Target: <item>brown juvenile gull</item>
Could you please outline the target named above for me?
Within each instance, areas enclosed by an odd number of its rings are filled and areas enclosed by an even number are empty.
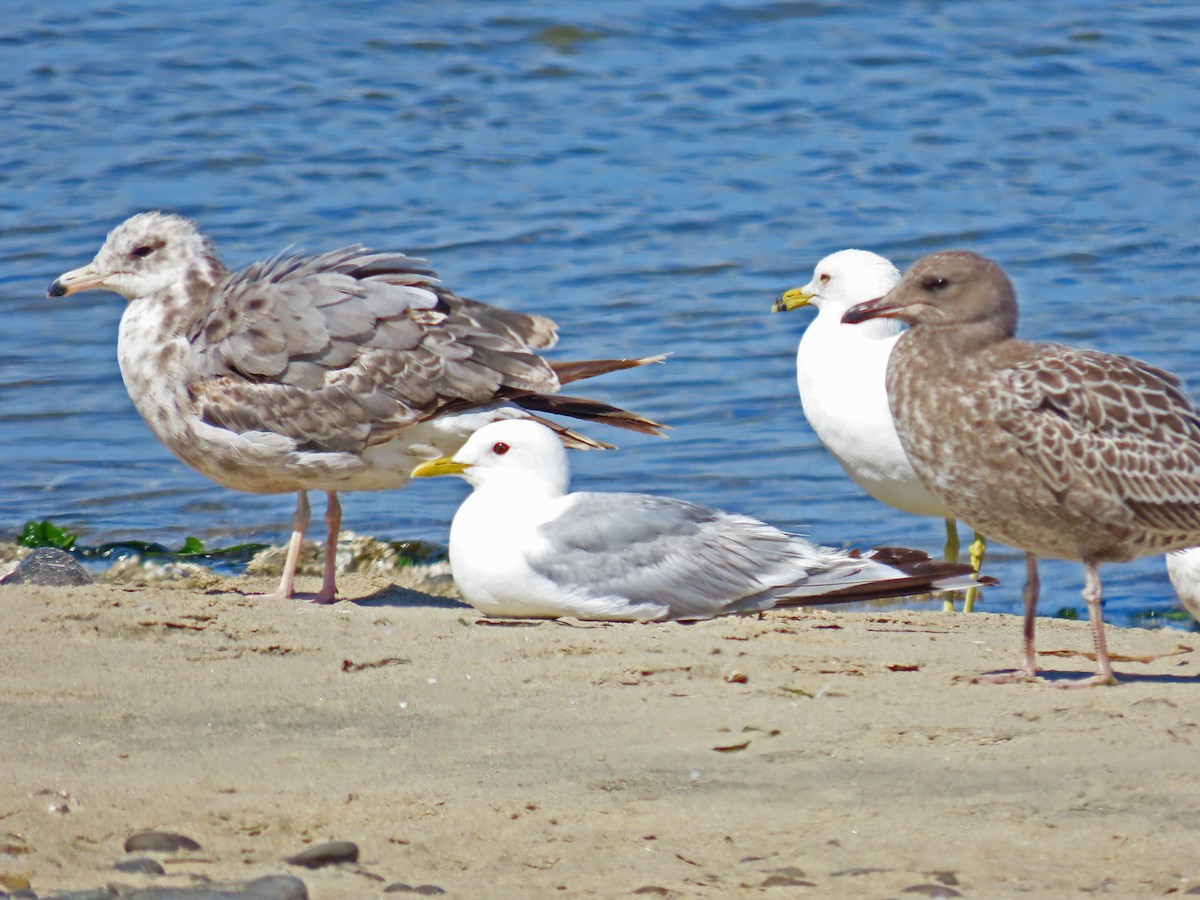
[[[158,212],[139,213],[113,229],[92,262],[53,281],[47,295],[55,298],[93,288],[114,291],[129,300],[120,323],[117,358],[129,395],[153,434],[179,459],[223,487],[255,493],[297,492],[293,531],[281,581],[272,598],[294,597],[295,568],[310,514],[306,491],[327,491],[327,539],[323,584],[314,601],[324,603],[336,600],[335,563],[341,512],[336,491],[402,488],[416,463],[454,452],[481,424],[499,419],[554,413],[654,434],[663,426],[641,416],[595,401],[557,394],[561,384],[662,359],[600,360],[551,363],[534,351],[553,346],[558,332],[552,319],[487,306],[444,289],[421,260],[355,245],[314,256],[281,254],[232,274],[218,260],[213,243],[188,219]],[[553,426],[567,445],[578,447],[609,446],[559,426]]]
[[[854,323],[880,317],[898,318],[913,326],[898,340],[887,369],[887,392],[900,439],[918,474],[956,516],[983,534],[1026,551],[1024,664],[1018,671],[987,676],[988,681],[1029,680],[1037,675],[1033,633],[1039,586],[1037,564],[1039,556],[1083,561],[1085,572],[1084,590],[1095,647],[1096,673],[1073,685],[1115,682],[1103,631],[1100,565],[1200,544],[1200,414],[1174,375],[1127,357],[1014,338],[1018,308],[1012,284],[998,264],[967,251],[946,251],[921,258],[886,296],[851,307],[843,320]]]

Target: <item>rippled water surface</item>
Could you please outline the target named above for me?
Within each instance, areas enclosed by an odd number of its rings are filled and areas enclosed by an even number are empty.
[[[670,364],[593,381],[587,392],[673,424],[670,441],[621,435],[621,452],[576,457],[577,486],[662,492],[753,514],[828,543],[941,545],[941,523],[905,517],[858,493],[808,431],[795,394],[793,352],[807,316],[767,314],[778,291],[805,282],[819,257],[848,245],[877,250],[904,267],[930,250],[964,246],[1002,261],[1022,295],[1022,334],[1131,353],[1200,383],[1194,335],[1200,262],[1200,11],[1191,3],[897,2],[474,2],[406,3],[228,2],[213,7],[170,0],[105,4],[16,0],[6,5],[0,203],[0,531],[15,532],[27,518],[54,518],[92,543],[121,538],[281,539],[288,529],[292,498],[240,495],[215,487],[174,460],[143,427],[123,389],[114,355],[121,299],[99,292],[46,301],[50,279],[90,259],[110,227],[137,210],[166,207],[196,218],[236,268],[290,245],[315,252],[355,241],[425,255],[459,293],[552,316],[562,324],[561,357],[673,353]],[[399,492],[347,496],[346,527],[389,538],[443,539],[464,485],[426,482]],[[1159,557],[1106,570],[1111,620],[1176,608]],[[987,595],[986,610],[1016,611],[1023,574],[1019,554],[996,547],[988,569],[1005,583]],[[1080,605],[1078,565],[1045,563],[1042,612]]]

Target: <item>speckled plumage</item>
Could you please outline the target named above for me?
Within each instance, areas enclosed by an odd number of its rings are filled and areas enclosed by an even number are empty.
[[[1083,561],[1089,586],[1085,589],[1097,648],[1097,674],[1086,682],[1112,680],[1101,621],[1098,565],[1200,543],[1200,415],[1175,376],[1128,357],[1016,339],[1017,305],[1012,285],[998,264],[966,251],[946,251],[921,258],[889,295],[848,311],[847,322],[891,315],[912,325],[893,350],[887,373],[888,398],[902,443],[918,474],[958,518],[996,539],[1027,551],[1033,588],[1026,591],[1027,651],[1020,677],[1033,677],[1032,618],[1036,602],[1036,555]]]
[[[612,360],[555,366],[535,352],[554,345],[557,328],[551,319],[487,306],[446,291],[423,262],[398,253],[373,252],[357,245],[314,256],[280,255],[231,275],[218,259],[212,244],[187,218],[150,211],[134,216],[114,229],[91,264],[63,275],[50,288],[51,297],[97,288],[119,292],[129,301],[121,322],[117,351],[121,372],[133,402],[155,436],[185,463],[224,487],[257,493],[300,492],[293,543],[298,547],[308,515],[304,490],[330,492],[330,536],[326,580],[317,599],[327,601],[336,593],[331,566],[340,516],[334,491],[403,487],[415,463],[455,451],[483,421],[528,415],[547,410],[646,432],[657,431],[658,423],[595,401],[572,398],[574,406],[554,396],[565,381],[638,365],[652,360]],[[559,426],[563,439],[576,447],[605,445]],[[288,571],[277,594],[293,593]]]

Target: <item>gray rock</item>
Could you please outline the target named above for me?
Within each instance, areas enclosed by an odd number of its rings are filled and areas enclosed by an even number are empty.
[[[134,834],[127,839],[124,845],[125,852],[174,852],[182,850],[191,851],[197,851],[202,849],[201,844],[186,836],[166,831],[147,831]]]
[[[93,578],[74,557],[61,549],[49,547],[42,547],[34,550],[25,557],[12,572],[0,580],[0,584],[25,584],[51,586],[79,586],[93,583]]]
[[[300,852],[284,860],[288,863],[314,869],[332,865],[357,862],[359,854],[359,849],[356,844],[348,841],[333,841],[311,846]]]
[[[309,896],[304,882],[294,876],[279,875],[261,877],[250,881],[201,887],[164,887],[115,892],[111,890],[101,889],[58,895],[44,900],[109,900],[114,897],[119,897],[123,900],[308,900]]]
[[[159,875],[165,874],[164,868],[157,861],[147,857],[137,857],[120,861],[113,867],[120,872]]]
[[[264,876],[248,882],[244,885],[246,892],[245,896],[254,900],[308,900],[309,896],[304,882],[300,879],[290,875]]]
[[[914,894],[931,898],[954,898],[963,896],[960,892],[947,885],[927,883],[928,884],[918,884],[907,887],[901,893],[908,894]]]
[[[410,893],[429,896],[445,894],[445,890],[437,886],[429,884],[414,886],[398,882],[387,886],[384,890],[384,893]]]

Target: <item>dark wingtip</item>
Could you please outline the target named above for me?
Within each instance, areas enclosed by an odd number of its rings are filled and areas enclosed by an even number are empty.
[[[57,279],[51,283],[46,292],[46,296],[49,298],[55,298],[65,296],[67,295],[67,288]]]

